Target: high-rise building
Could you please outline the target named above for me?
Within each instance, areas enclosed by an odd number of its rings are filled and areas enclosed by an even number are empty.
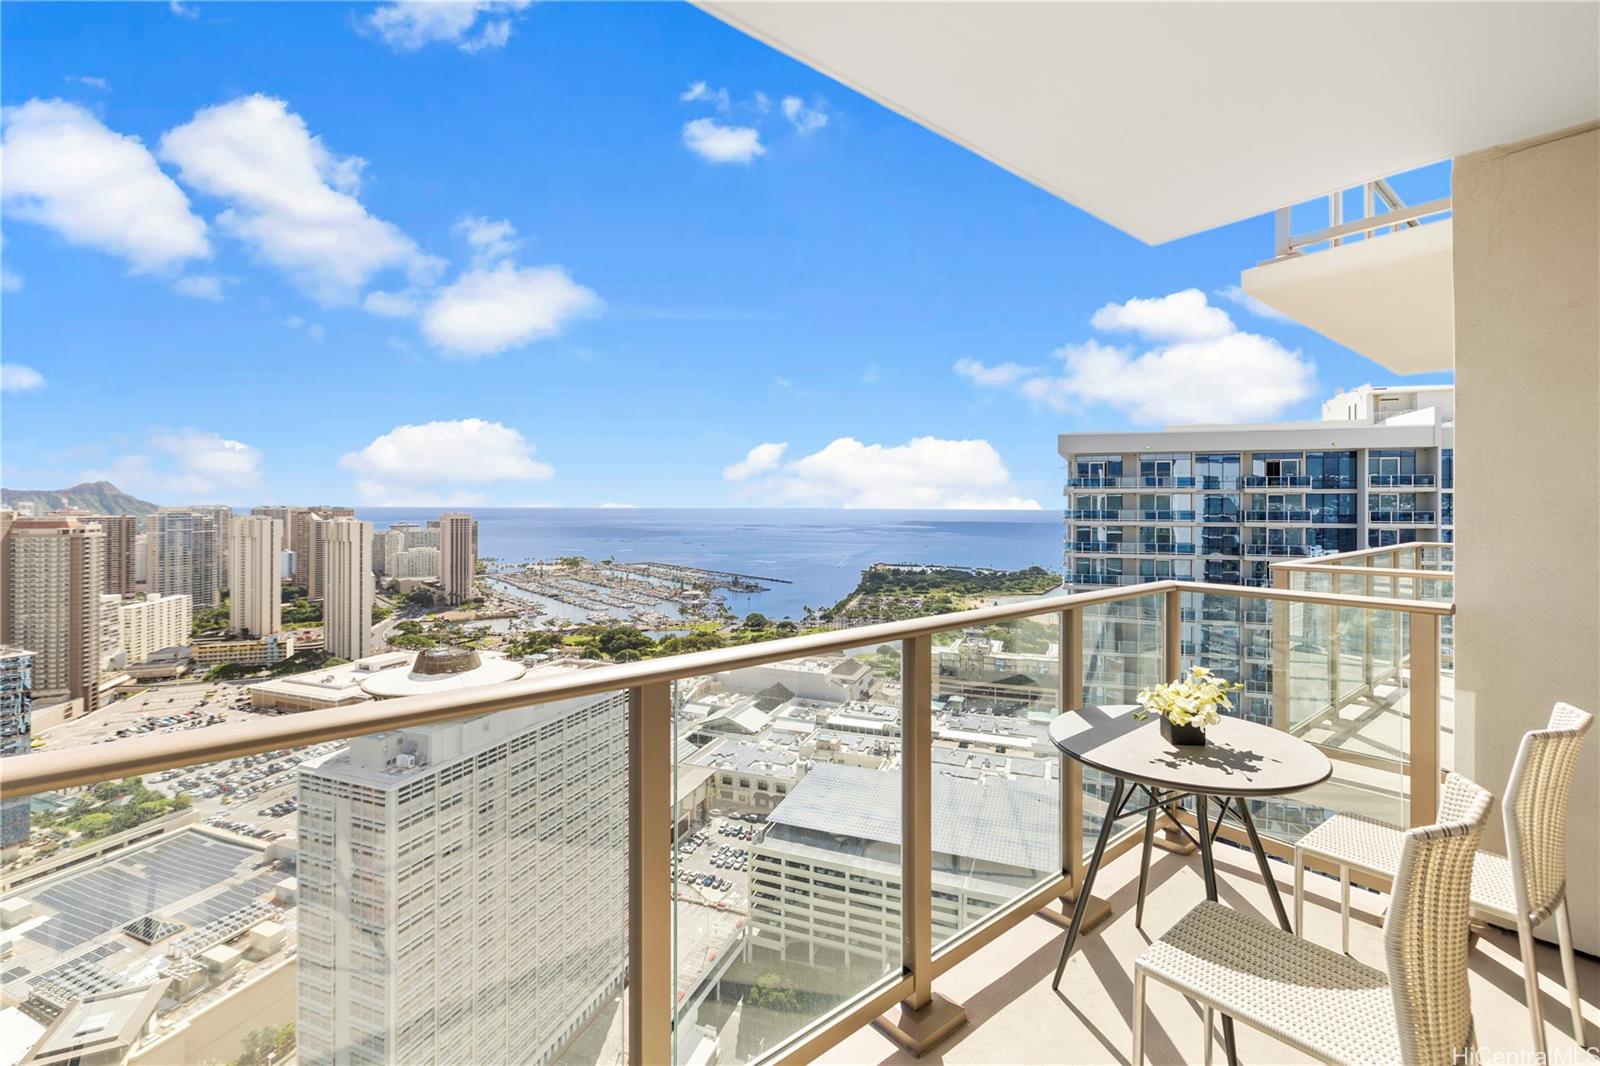
[[[30,750],[34,652],[18,647],[0,644],[0,758],[25,753]],[[0,848],[10,847],[25,840],[29,834],[29,798],[0,801]]]
[[[398,579],[433,578],[440,576],[440,553],[437,548],[427,547],[415,547],[398,552],[392,558],[394,569],[386,575],[391,578]]]
[[[626,695],[618,692],[354,739],[346,750],[300,768],[298,873],[300,898],[298,1053],[305,1066],[351,1063],[548,1063],[619,992],[626,972]],[[459,676],[505,662],[457,648],[421,654],[403,684],[386,686],[382,695],[400,695],[469,683]],[[373,686],[397,670],[374,674]]]
[[[134,594],[136,590],[138,519],[132,515],[98,515],[92,519],[100,525],[105,534],[105,593],[124,596]]]
[[[6,559],[0,640],[34,652],[33,677],[35,696],[47,701],[78,700],[84,712],[94,711],[99,704],[101,618],[105,535],[98,525],[75,517],[10,518],[9,512],[0,522],[0,551]]]
[[[147,519],[147,589],[161,595],[188,595],[195,611],[220,606],[221,595],[218,559],[220,549],[216,518],[213,513],[189,508],[163,508]]]
[[[230,630],[258,638],[281,631],[281,583],[279,579],[280,557],[283,544],[283,523],[275,518],[256,516],[241,516],[233,519],[230,537]]]
[[[439,520],[439,577],[446,601],[450,603],[459,603],[472,598],[476,568],[476,523],[469,514],[460,511],[442,514]]]
[[[218,504],[197,505],[192,508],[213,518],[218,548],[217,553],[218,587],[224,592],[229,591],[231,535],[232,524],[234,517],[231,507]]]
[[[288,547],[294,554],[294,567],[291,582],[306,590],[307,599],[323,600],[325,587],[325,564],[322,540],[324,521],[334,518],[355,516],[352,508],[320,505],[286,509],[288,516],[285,532],[288,539]]]
[[[375,589],[375,580],[371,564],[372,524],[343,516],[323,522],[320,540],[325,545],[327,586],[323,602],[323,624],[326,650],[331,655],[353,660],[365,657],[374,650],[371,631]]]
[[[166,648],[189,644],[192,622],[192,607],[190,599],[183,595],[162,595],[150,593],[140,600],[122,603],[116,608],[121,642],[129,664],[136,664],[147,660],[156,652]]]
[[[1276,558],[1314,556],[1403,543],[1453,540],[1454,395],[1452,386],[1359,387],[1326,402],[1321,421],[1169,427],[1160,431],[1062,434],[1058,448],[1067,465],[1065,579],[1076,590],[1171,579],[1264,587],[1271,584],[1269,565]],[[1216,670],[1247,685],[1238,703],[1245,718],[1271,722],[1273,644],[1270,605],[1264,602],[1231,601],[1207,607],[1182,623],[1183,646]],[[1126,618],[1100,628],[1104,639],[1121,647],[1158,645],[1161,620],[1132,602],[1116,609]]]

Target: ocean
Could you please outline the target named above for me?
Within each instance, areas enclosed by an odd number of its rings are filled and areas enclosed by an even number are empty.
[[[479,522],[479,555],[511,563],[573,555],[624,562],[655,561],[781,579],[762,593],[727,595],[730,608],[741,615],[759,611],[772,617],[800,617],[807,606],[818,608],[833,604],[855,586],[862,570],[876,561],[1021,569],[1035,564],[1059,572],[1062,555],[1062,521],[1059,511],[868,511],[776,509],[660,509],[490,508],[471,510]],[[439,509],[361,508],[358,516],[382,528],[399,521],[421,524],[438,517]]]

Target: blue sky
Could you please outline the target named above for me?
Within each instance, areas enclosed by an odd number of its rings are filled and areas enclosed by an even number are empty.
[[[1266,217],[1151,249],[684,4],[457,5],[6,3],[0,94],[5,109],[2,480],[10,488],[50,488],[97,476],[158,502],[568,505],[1054,506],[1061,490],[1056,433],[1177,421],[1314,417],[1325,394],[1394,375],[1292,323],[1256,314],[1224,295],[1272,246]],[[1400,185],[1406,198],[1441,195],[1449,175],[1437,166]]]

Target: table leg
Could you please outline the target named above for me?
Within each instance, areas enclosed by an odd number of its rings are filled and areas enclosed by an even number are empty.
[[[1275,880],[1270,871],[1268,860],[1252,818],[1249,813],[1246,800],[1240,797],[1233,797],[1232,802],[1247,832],[1251,847],[1255,854],[1261,876],[1268,890],[1280,927],[1287,932],[1293,932]]]
[[[1085,869],[1082,885],[1076,887],[1077,896],[1071,921],[1058,966],[1052,985],[1053,990],[1058,990],[1067,962],[1075,943],[1090,897],[1092,886],[1123,801],[1124,781],[1115,777],[1112,797],[1104,818],[1095,848]]]
[[[1142,851],[1140,875],[1137,897],[1135,927],[1142,930],[1142,918],[1148,881],[1151,854],[1156,828],[1156,821],[1159,799],[1159,794],[1147,787],[1146,791],[1151,801],[1146,812],[1146,823]]]
[[[1212,849],[1212,840],[1209,824],[1209,797],[1202,792],[1195,795],[1200,847],[1206,896],[1209,901],[1216,902],[1218,898],[1217,884]],[[1222,1020],[1224,1043],[1229,1066],[1238,1066],[1234,1029],[1232,1018],[1224,1013]]]

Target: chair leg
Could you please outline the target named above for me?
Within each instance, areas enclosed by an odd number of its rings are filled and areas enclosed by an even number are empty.
[[[1147,813],[1142,851],[1141,866],[1136,905],[1136,929],[1142,930],[1142,917],[1147,887],[1153,841],[1156,828],[1157,807],[1152,803]]]
[[[1518,936],[1525,973],[1525,992],[1533,1038],[1533,1048],[1540,1062],[1548,1061],[1547,1047],[1540,1003],[1534,939],[1531,924],[1526,917],[1518,917]]]
[[[1213,1008],[1207,1005],[1203,1010],[1204,1036],[1204,1066],[1212,1066],[1213,1060],[1213,1053],[1215,1042],[1213,1036]]]
[[[1340,866],[1340,903],[1341,937],[1342,950],[1344,954],[1349,955],[1350,917],[1350,871],[1348,866]]]
[[[1571,1010],[1574,1039],[1580,1047],[1584,1046],[1584,1034],[1580,995],[1567,901],[1563,898],[1554,912],[1557,927],[1563,974]]]
[[[1304,876],[1304,857],[1298,845],[1294,850],[1294,931],[1298,936],[1305,937],[1304,916],[1305,881]]]
[[[1132,1047],[1131,1066],[1144,1066],[1145,1006],[1146,976],[1143,970],[1136,965],[1133,990]]]

